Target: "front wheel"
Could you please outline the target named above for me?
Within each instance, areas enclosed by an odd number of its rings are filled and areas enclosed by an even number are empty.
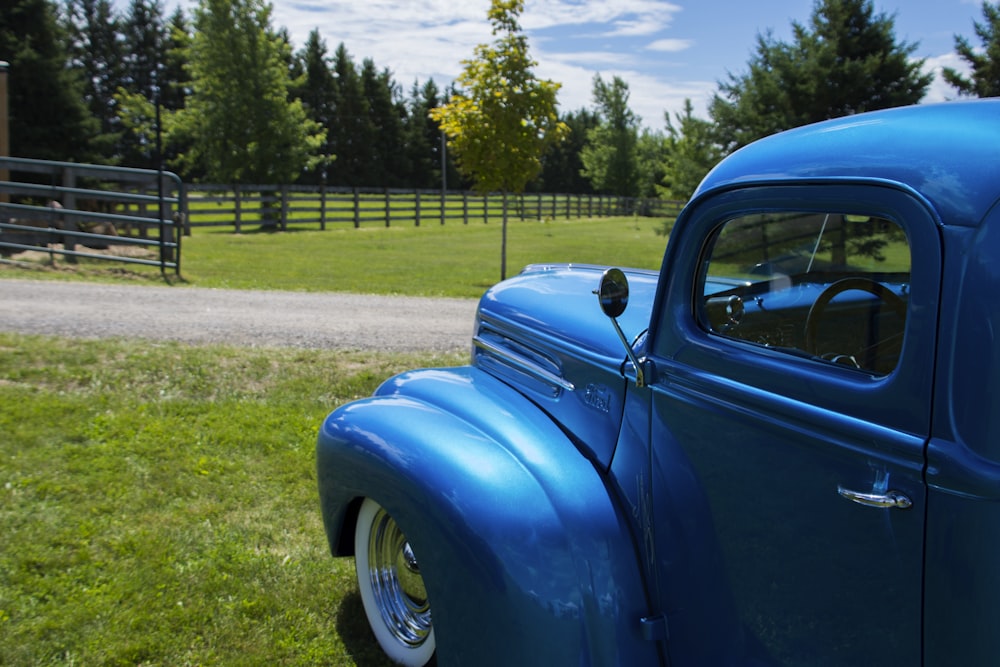
[[[405,536],[394,519],[375,501],[369,498],[364,500],[359,512],[355,536],[355,560],[359,590],[369,624],[380,646],[391,660],[408,667],[422,667],[428,663],[434,654],[436,646],[427,594],[416,558]]]

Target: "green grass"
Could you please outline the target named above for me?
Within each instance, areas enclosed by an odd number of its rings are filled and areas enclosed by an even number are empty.
[[[200,228],[182,240],[181,281],[172,282],[203,287],[313,291],[345,291],[386,294],[475,297],[500,279],[501,224],[463,224],[348,228],[344,229],[235,234],[229,231]],[[544,262],[592,263],[658,269],[667,240],[662,234],[664,220],[649,218],[605,218],[564,221],[511,221],[508,226],[507,276],[515,274],[526,264]],[[47,257],[39,257],[31,267],[0,264],[0,276],[160,282],[159,269],[83,259],[75,266],[57,257],[53,268]]]
[[[364,622],[350,560],[330,557],[318,511],[313,450],[319,424],[333,406],[370,393],[379,381],[395,371],[416,366],[456,364],[461,357],[392,356],[321,351],[244,349],[112,340],[100,342],[0,334],[0,535],[0,665],[381,665],[385,663]]]

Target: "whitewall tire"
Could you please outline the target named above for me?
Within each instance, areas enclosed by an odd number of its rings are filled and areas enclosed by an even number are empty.
[[[436,648],[429,603],[417,561],[404,534],[393,518],[373,499],[365,499],[359,512],[355,536],[355,561],[359,590],[369,624],[380,646],[390,659],[407,667],[422,667],[430,661]]]

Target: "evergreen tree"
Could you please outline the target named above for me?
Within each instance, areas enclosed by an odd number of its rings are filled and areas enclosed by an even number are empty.
[[[310,33],[305,45],[298,55],[298,59],[303,75],[295,85],[294,94],[301,99],[306,111],[310,118],[326,130],[326,137],[320,149],[320,153],[324,159],[318,164],[316,169],[304,175],[302,181],[321,185],[327,182],[329,164],[335,157],[335,150],[337,94],[336,82],[330,67],[326,43],[321,37],[318,29],[313,29]]]
[[[369,166],[367,162],[368,150],[374,133],[370,120],[361,80],[356,67],[345,45],[341,43],[333,56],[333,69],[336,86],[336,105],[332,124],[330,128],[332,153],[337,157],[329,169],[330,183],[340,186],[360,186],[370,181]]]
[[[443,100],[436,84],[431,78],[422,87],[415,81],[411,91],[404,131],[404,150],[409,171],[408,183],[410,187],[421,189],[440,187],[442,183],[441,168],[442,133],[437,123],[430,116],[430,111],[440,105]],[[458,186],[458,181],[448,180],[448,186],[454,188]]]
[[[155,101],[159,92],[158,87],[167,59],[167,32],[159,0],[132,0],[124,22],[124,37],[126,49],[127,89]]]
[[[166,28],[165,57],[162,73],[161,103],[166,110],[178,110],[184,108],[186,99],[191,91],[191,80],[187,65],[187,57],[192,39],[192,30],[184,13],[179,6],[171,16]]]
[[[74,68],[80,73],[83,83],[83,98],[91,114],[99,123],[99,131],[92,141],[92,148],[100,156],[95,159],[101,162],[116,164],[122,162],[122,127],[118,117],[114,94],[126,81],[124,62],[125,48],[122,38],[122,23],[115,14],[110,0],[70,0],[67,4],[71,59]]]
[[[124,43],[126,48],[124,89],[143,98],[154,105],[173,95],[172,82],[168,82],[166,69],[169,48],[168,35],[159,0],[132,0],[124,21]],[[159,157],[156,152],[155,131],[149,136],[128,132],[122,147],[124,165],[151,169],[159,166]],[[155,108],[153,121],[155,125]]]
[[[403,117],[405,109],[399,99],[398,88],[392,78],[390,71],[386,69],[379,72],[371,59],[365,59],[362,64],[361,78],[362,88],[366,100],[370,122],[373,132],[367,159],[370,166],[368,172],[370,180],[365,185],[381,187],[402,187],[406,176],[407,166],[401,150],[403,143]]]
[[[84,101],[83,84],[78,70],[68,68],[67,37],[59,23],[55,6],[48,0],[6,0],[0,7],[0,58],[9,62],[8,85],[10,148],[12,156],[54,160],[94,161],[98,156],[90,144],[99,129],[96,119],[91,115]]]
[[[638,157],[637,150],[640,118],[632,112],[628,105],[629,94],[628,85],[616,75],[610,83],[605,83],[599,74],[594,79],[593,91],[597,113],[601,123],[588,131],[586,144],[581,152],[580,158],[584,166],[583,173],[597,192],[635,198],[640,194],[638,178]]]
[[[703,178],[723,157],[722,149],[715,141],[712,124],[693,115],[693,109],[690,99],[686,99],[683,113],[675,114],[676,126],[671,120],[669,114],[665,115],[668,132],[664,170],[664,176],[661,180],[660,194],[668,199],[686,201],[691,197]]]
[[[883,14],[875,15],[872,0],[816,0],[809,28],[793,22],[793,42],[789,44],[774,40],[770,34],[757,36],[757,52],[749,61],[749,71],[738,76],[732,74],[713,99],[709,112],[719,131],[719,139],[728,151],[764,136],[809,123],[861,112],[917,103],[924,95],[933,75],[920,73],[924,61],[910,59],[917,45],[895,42],[893,19]]]
[[[955,48],[960,57],[968,63],[972,70],[971,76],[967,77],[953,68],[944,68],[943,75],[946,81],[957,89],[961,95],[977,97],[991,97],[1000,96],[1000,2],[993,4],[983,1],[982,10],[984,22],[974,21],[974,29],[982,44],[982,49],[975,49],[965,37],[955,36]]]
[[[178,136],[190,142],[189,147],[180,157],[182,164],[202,168],[210,181],[225,183],[279,184],[293,182],[313,161],[323,139],[323,133],[316,123],[309,120],[300,101],[288,99],[289,77],[287,44],[271,30],[271,7],[262,0],[202,0],[195,11],[195,31],[189,53],[192,92],[184,109],[177,112],[169,126],[171,137]]]
[[[157,169],[160,165],[177,165],[180,155],[190,150],[191,138],[184,139],[178,131],[169,143],[158,137],[157,118],[157,102],[159,102],[161,125],[173,112],[184,108],[186,98],[190,91],[190,78],[187,72],[186,59],[191,40],[191,34],[182,11],[178,7],[167,26],[162,25],[158,36],[138,26],[149,26],[150,22],[141,18],[149,15],[149,8],[145,5],[141,8],[134,7],[126,23],[132,23],[132,27],[126,27],[127,42],[149,46],[145,55],[131,54],[127,59],[126,87],[119,88],[114,97],[118,118],[122,128],[123,163],[129,166]],[[188,179],[203,176],[203,171],[190,165],[183,175]],[[137,71],[140,62],[149,63],[150,71]]]
[[[582,194],[594,193],[589,180],[583,174],[584,166],[580,156],[586,144],[588,133],[600,124],[597,114],[587,109],[581,109],[575,112],[569,112],[562,117],[562,121],[568,128],[567,138],[563,141],[552,145],[543,158],[543,165],[540,177],[533,184],[532,190],[559,193]]]

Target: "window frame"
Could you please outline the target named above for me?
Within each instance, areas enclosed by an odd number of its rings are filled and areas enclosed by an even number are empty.
[[[709,378],[714,382],[779,396],[843,416],[857,418],[914,433],[928,433],[937,335],[942,259],[939,219],[932,206],[922,196],[906,186],[879,179],[813,179],[801,181],[754,183],[710,190],[691,201],[676,224],[666,254],[645,348],[659,383],[685,382],[685,377]],[[905,338],[895,372],[877,377],[833,364],[827,364],[705,332],[696,319],[697,290],[707,247],[715,230],[726,220],[738,216],[778,210],[817,211],[837,210],[852,215],[869,215],[893,220],[904,230],[910,247],[911,266],[924,269],[911,277],[910,303]]]

